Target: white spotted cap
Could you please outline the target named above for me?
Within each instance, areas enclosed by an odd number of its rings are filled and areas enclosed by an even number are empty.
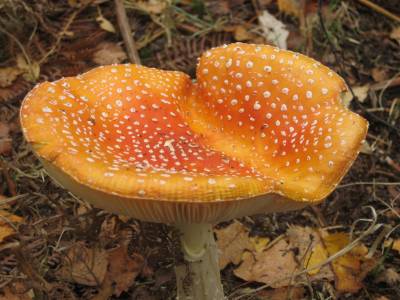
[[[322,199],[333,189],[356,157],[367,128],[366,121],[340,105],[339,93],[345,87],[340,77],[310,58],[267,46],[234,44],[208,51],[200,60],[198,71],[198,83],[193,83],[188,76],[180,72],[165,71],[133,65],[118,65],[99,67],[79,76],[62,79],[53,83],[45,82],[35,87],[25,98],[21,108],[21,124],[26,138],[40,158],[50,175],[71,191],[101,208],[149,221],[174,223],[191,222],[214,222],[257,213],[294,209]]]

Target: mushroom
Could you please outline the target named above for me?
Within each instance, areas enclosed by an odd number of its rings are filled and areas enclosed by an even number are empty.
[[[168,223],[176,226],[181,232],[181,243],[186,265],[176,267],[178,299],[224,299],[212,226],[222,221],[258,213],[285,211],[296,209],[321,201],[333,190],[356,157],[367,130],[367,121],[346,109],[340,102],[340,92],[345,89],[345,84],[339,76],[317,62],[305,56],[264,45],[232,44],[207,51],[201,58],[197,72],[197,83],[192,83],[189,77],[181,72],[165,71],[134,65],[117,65],[100,67],[78,76],[40,84],[27,95],[21,107],[21,121],[24,134],[50,175],[64,187],[98,207],[147,221]]]

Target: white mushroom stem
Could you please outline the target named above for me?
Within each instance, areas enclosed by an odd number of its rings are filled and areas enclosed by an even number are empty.
[[[181,245],[185,260],[185,264],[177,266],[175,270],[177,279],[177,300],[220,300],[225,299],[221,282],[216,242],[214,238],[213,229],[211,224],[181,224],[177,226],[181,233]]]

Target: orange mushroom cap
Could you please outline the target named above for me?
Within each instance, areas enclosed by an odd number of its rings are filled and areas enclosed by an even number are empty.
[[[189,123],[194,131],[203,135],[206,142],[214,149],[236,158],[251,166],[266,177],[274,179],[274,191],[289,198],[299,201],[319,201],[329,194],[344,175],[356,157],[367,132],[368,124],[365,119],[352,112],[342,105],[340,95],[346,88],[343,79],[335,73],[315,60],[300,54],[265,45],[255,45],[238,43],[213,49],[207,52],[201,57],[197,71],[198,84],[194,96],[187,104],[187,108],[190,112]]]
[[[180,72],[165,71],[133,65],[120,65],[100,67],[78,76],[40,84],[26,96],[21,109],[21,121],[24,133],[50,174],[68,189],[99,207],[149,221],[177,223],[214,222],[256,213],[294,209],[325,197],[340,179],[356,156],[367,127],[365,120],[342,107],[339,101],[339,94],[344,85],[339,77],[309,58],[266,46],[236,44],[208,51],[200,60],[197,84],[193,84],[188,76]]]
[[[117,65],[97,68],[77,77],[67,78],[51,83],[46,82],[37,86],[26,96],[21,109],[21,122],[26,138],[30,142],[49,172],[63,185],[99,206],[127,214],[131,211],[133,215],[145,219],[162,221],[166,219],[171,222],[182,218],[178,216],[159,216],[157,207],[148,207],[161,201],[168,206],[165,210],[174,210],[168,202],[202,202],[235,200],[254,196],[263,193],[269,184],[262,175],[234,158],[230,158],[203,145],[199,136],[194,133],[185,120],[180,106],[191,93],[192,84],[188,76],[180,72],[164,71],[133,65]],[[149,204],[139,200],[144,199],[155,202]],[[122,201],[122,207],[116,208],[118,201]]]

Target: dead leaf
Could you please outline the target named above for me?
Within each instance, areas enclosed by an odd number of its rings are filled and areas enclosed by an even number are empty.
[[[212,1],[202,2],[200,3],[204,3],[208,11],[213,12],[213,15],[218,16],[225,16],[230,13],[231,9],[231,5],[230,1],[224,0],[216,0],[218,1]]]
[[[332,267],[336,277],[336,291],[353,293],[357,292],[362,286],[362,270],[361,265],[363,257],[367,254],[368,250],[362,245],[358,245],[351,250],[351,251],[336,259],[332,263]],[[334,233],[323,236],[324,243],[329,256],[331,256],[343,249],[350,243],[349,236],[347,233]]]
[[[400,239],[396,239],[398,240],[395,240],[393,244],[392,249],[395,250],[400,254]]]
[[[27,283],[24,281],[17,281],[15,280],[11,282],[8,285],[1,289],[0,290],[0,300],[31,300],[35,298],[35,295],[33,289],[29,288]]]
[[[325,261],[328,257],[328,253],[323,245],[319,234],[316,230],[309,227],[294,226],[290,226],[287,231],[287,235],[292,249],[294,246],[297,250],[297,260],[302,263],[305,269],[309,269],[308,274],[312,276],[314,280],[319,279],[325,278],[330,280],[334,280],[334,275],[329,265],[326,265],[321,268],[317,268],[313,269],[314,266],[318,265],[321,261]]]
[[[287,41],[287,45],[288,49],[298,50],[299,49],[306,43],[306,39],[299,28],[291,25],[290,28],[288,25],[289,35]]]
[[[362,143],[360,150],[361,153],[370,155],[371,154],[375,151],[374,150],[371,146],[366,140],[364,143]]]
[[[266,247],[270,241],[270,239],[265,237],[260,237],[256,236],[254,237],[250,237],[250,245],[249,250],[253,250],[258,253],[261,253]]]
[[[15,233],[15,232],[14,228],[8,223],[20,223],[24,220],[21,217],[14,215],[9,212],[4,210],[0,210],[0,243],[4,241],[4,239],[11,235]]]
[[[261,282],[271,287],[276,288],[287,286],[289,285],[291,277],[297,269],[297,263],[288,243],[283,239],[281,239],[270,248],[260,253],[245,251],[242,256],[242,262],[238,268],[234,270],[234,274],[240,278],[247,281]]]
[[[287,40],[289,33],[285,25],[266,10],[265,10],[259,15],[258,20],[266,40],[282,49],[287,49]]]
[[[380,273],[374,281],[377,283],[383,282],[389,285],[390,286],[396,286],[399,282],[400,284],[400,274],[393,268],[387,268]]]
[[[12,148],[12,140],[10,137],[10,128],[8,124],[0,122],[0,155],[7,155],[11,152]]]
[[[371,72],[371,75],[375,82],[381,82],[387,80],[389,77],[386,69],[378,68],[373,68]]]
[[[63,266],[59,271],[59,276],[66,280],[89,286],[99,286],[103,281],[107,271],[108,262],[107,257],[107,253],[104,249],[92,248],[88,248],[82,243],[76,243],[68,252],[64,261]]]
[[[299,18],[302,13],[301,5],[300,0],[278,0],[278,5],[279,11],[280,11],[289,15],[295,16],[295,17]]]
[[[102,283],[98,288],[98,293],[89,299],[94,300],[101,300],[110,299],[113,294],[113,290],[112,281],[108,276],[106,276]]]
[[[244,250],[249,249],[250,245],[249,238],[249,232],[248,228],[241,223],[236,221],[225,228],[219,229],[215,231],[217,238],[217,243],[219,251],[219,265],[220,269],[224,269],[229,263],[237,264],[240,262],[242,254]]]
[[[329,264],[325,265],[320,268],[313,268],[327,260],[329,256],[327,251],[320,241],[319,243],[315,245],[312,249],[309,257],[308,260],[304,266],[305,268],[309,269],[308,274],[319,278],[323,278],[334,279],[334,275]]]
[[[234,35],[234,39],[237,41],[247,41],[251,40],[256,37],[255,36],[254,34],[250,32],[247,28],[241,25],[239,25],[235,27],[233,31]]]
[[[14,67],[6,67],[4,68],[0,68],[0,88],[4,88],[10,86],[22,72],[22,70],[18,68]]]
[[[301,287],[296,287],[290,286],[292,287],[287,287],[279,288],[268,290],[263,290],[257,294],[258,299],[263,300],[280,300],[285,299],[296,300],[300,300],[305,299],[305,288],[300,286]]]
[[[224,228],[215,230],[217,238],[217,242],[219,253],[219,263],[220,269],[224,269],[230,262],[236,265],[240,263],[242,255],[245,250],[254,251],[258,253],[263,251],[268,243],[270,239],[263,237],[250,237],[248,228],[244,225],[237,221],[235,221],[228,226]]]
[[[1,291],[2,294],[0,294],[0,300],[31,300],[35,297],[33,297],[33,293],[30,291],[20,294],[14,293],[14,291],[8,287],[6,285]]]
[[[363,102],[367,98],[369,90],[370,90],[370,86],[371,85],[367,84],[363,86],[356,86],[352,87],[352,90],[355,96],[357,97],[358,101]],[[342,93],[341,99],[344,106],[349,107],[350,104],[353,99],[353,96],[350,90],[345,91],[347,92]]]
[[[134,7],[139,10],[141,10],[149,14],[160,14],[165,10],[167,6],[167,2],[165,1],[155,0],[152,0],[148,1],[135,1]]]
[[[314,17],[316,15],[318,8],[317,1],[312,1],[292,0],[278,0],[278,5],[279,11],[284,13],[288,15],[291,15],[300,19],[305,17],[310,18]],[[323,4],[322,9],[324,13],[324,17],[326,17],[325,11],[327,11],[327,5]]]
[[[120,45],[119,45],[115,43],[107,42],[103,42],[97,46],[92,58],[92,61],[99,65],[105,65],[116,64],[120,63],[126,59],[127,57],[125,52]]]
[[[20,54],[18,54],[16,60],[18,68],[22,71],[22,75],[24,79],[30,82],[36,82],[39,77],[40,73],[40,66],[38,62],[34,61],[27,61],[27,58]]]
[[[391,249],[398,252],[400,255],[400,239],[398,239],[394,240],[390,238],[391,239],[387,239],[384,243],[384,247],[391,247],[389,246],[393,247]]]
[[[241,264],[234,271],[235,276],[247,281],[260,282],[274,288],[278,288],[304,281],[303,274],[300,278],[292,276],[304,269],[308,270],[308,278],[310,282],[323,279],[335,282],[337,291],[355,293],[362,287],[362,281],[365,277],[376,265],[376,259],[367,259],[368,248],[360,244],[336,259],[329,263],[328,258],[345,248],[350,242],[348,233],[336,233],[330,234],[325,231],[308,227],[290,226],[285,236],[269,247],[269,238],[249,237],[249,231],[242,223],[234,222],[227,227],[216,231],[220,253],[220,265],[223,269],[228,263]]]
[[[396,40],[400,45],[400,26],[395,28],[391,31],[390,35],[390,38]]]
[[[112,23],[101,15],[99,15],[96,19],[96,20],[99,24],[100,28],[106,31],[113,33],[117,32],[116,31]]]
[[[127,251],[127,247],[121,247],[111,250],[108,254],[108,259],[110,264],[107,276],[112,281],[114,286],[114,290],[113,294],[119,297],[122,292],[127,291],[131,287],[134,282],[136,278],[141,272],[145,264],[144,258],[139,254],[134,253],[131,257]]]

